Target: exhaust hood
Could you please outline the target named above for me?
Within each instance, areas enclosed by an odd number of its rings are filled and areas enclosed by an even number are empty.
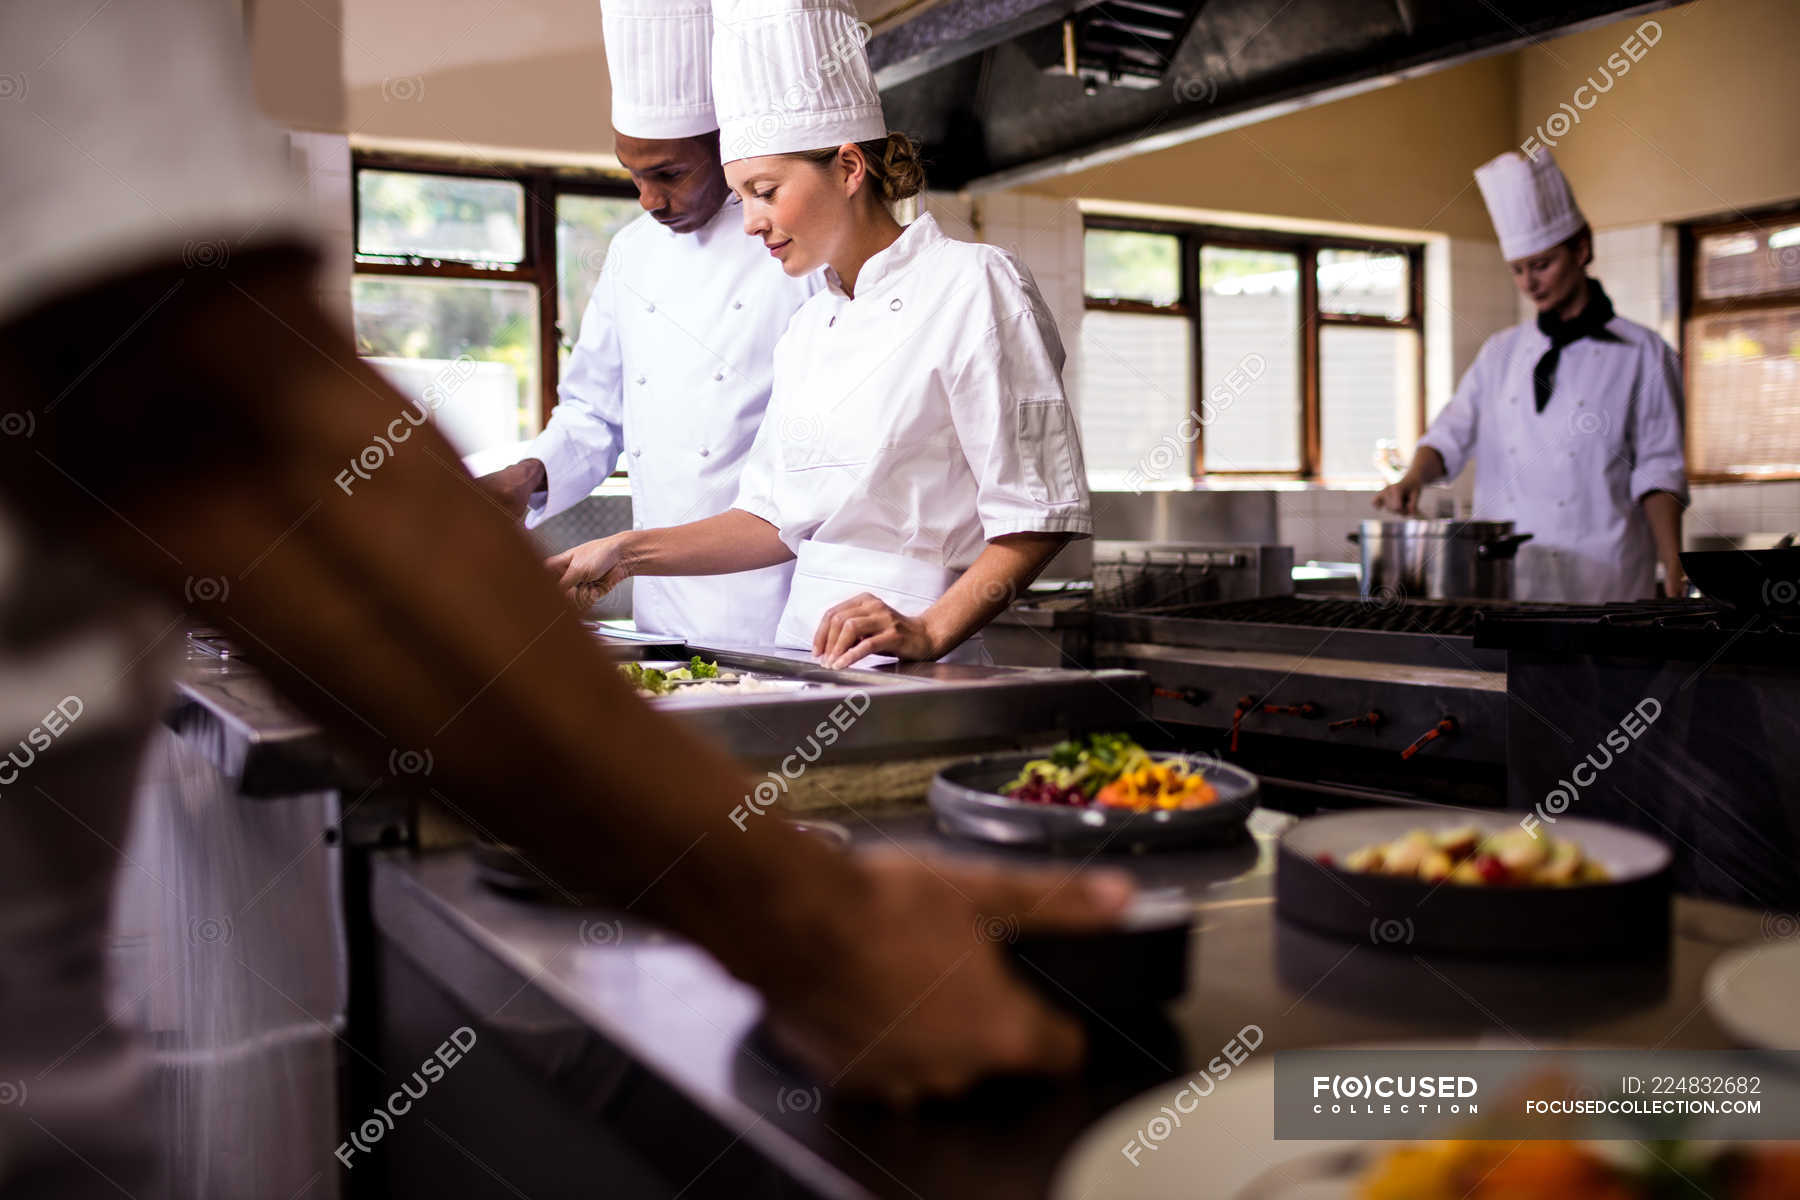
[[[1557,35],[1668,7],[1675,1],[1623,3],[1618,0],[1502,0],[1504,7],[1489,0],[944,0],[873,38],[868,45],[890,126],[913,134],[925,143],[935,187],[981,190],[1020,183],[1218,132],[1484,55],[1506,51]]]

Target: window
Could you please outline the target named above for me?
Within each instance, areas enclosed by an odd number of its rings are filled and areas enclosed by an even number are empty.
[[[498,449],[537,434],[555,403],[557,383],[612,236],[641,212],[630,184],[603,176],[477,167],[359,153],[355,166],[355,270],[352,295],[357,349],[403,391],[427,404],[441,430],[464,456]]]
[[[1800,478],[1800,204],[1746,218],[1687,226],[1681,232],[1683,320],[1682,335],[1687,397],[1687,458],[1691,479]]]
[[[1081,348],[1083,445],[1097,484],[1178,484],[1206,474],[1376,480],[1378,457],[1394,448],[1410,449],[1424,424],[1421,298],[1422,247],[1093,217],[1085,234],[1086,308]]]

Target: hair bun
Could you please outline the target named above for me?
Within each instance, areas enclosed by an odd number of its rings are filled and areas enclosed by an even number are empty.
[[[885,202],[892,203],[918,195],[925,188],[925,172],[918,145],[906,133],[890,132],[881,146],[879,179],[882,198]]]

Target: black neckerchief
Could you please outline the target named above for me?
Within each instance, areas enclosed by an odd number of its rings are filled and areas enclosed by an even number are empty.
[[[1542,414],[1550,398],[1562,347],[1584,337],[1605,338],[1605,327],[1615,315],[1611,301],[1598,281],[1590,278],[1587,282],[1588,291],[1586,304],[1575,318],[1566,321],[1554,312],[1539,313],[1536,326],[1551,340],[1551,346],[1535,365],[1533,376],[1536,410]]]

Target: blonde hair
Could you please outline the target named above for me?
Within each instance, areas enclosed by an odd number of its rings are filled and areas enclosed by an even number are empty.
[[[918,195],[925,187],[925,172],[918,145],[907,134],[891,131],[883,138],[856,143],[864,158],[867,175],[879,199],[887,205]],[[797,152],[794,156],[819,165],[827,164],[835,159],[840,147]]]

